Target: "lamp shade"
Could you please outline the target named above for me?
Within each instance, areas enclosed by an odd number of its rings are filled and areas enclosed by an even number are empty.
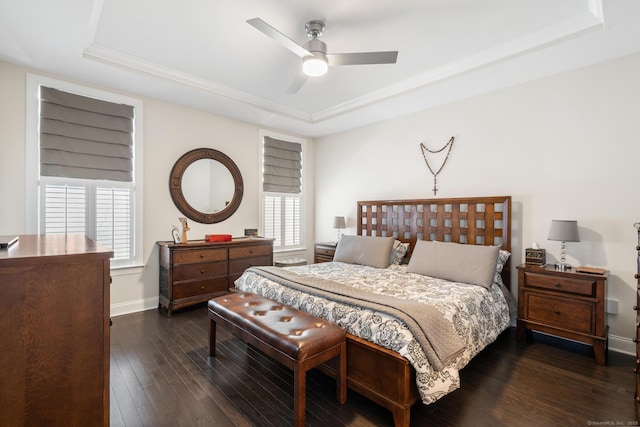
[[[577,221],[573,220],[552,220],[552,221],[548,237],[548,240],[568,242],[580,242],[578,230]]]
[[[334,216],[333,228],[339,229],[343,229],[346,228],[345,218],[341,216],[336,216],[335,218]]]

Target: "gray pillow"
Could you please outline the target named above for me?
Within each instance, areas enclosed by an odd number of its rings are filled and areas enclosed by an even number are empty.
[[[389,266],[389,259],[392,246],[394,241],[393,237],[358,236],[356,235],[343,235],[339,240],[334,257],[334,261],[363,265],[380,268],[385,268]]]
[[[448,242],[437,242],[418,240],[416,244],[407,268],[408,272],[459,282],[468,283],[489,288],[493,282],[496,268],[499,246],[488,246],[452,243]]]

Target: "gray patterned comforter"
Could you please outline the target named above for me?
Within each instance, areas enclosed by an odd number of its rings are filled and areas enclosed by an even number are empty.
[[[252,292],[323,318],[345,328],[347,332],[397,352],[408,360],[416,370],[416,383],[424,404],[432,403],[460,386],[459,370],[509,326],[510,318],[507,303],[499,287],[495,285],[489,290],[479,286],[454,282],[406,272],[406,266],[394,266],[384,269],[336,262],[287,268],[293,271],[350,285],[355,288],[393,297],[423,302],[436,308],[451,323],[465,345],[463,353],[441,370],[436,370],[428,361],[426,355],[406,325],[388,314],[303,293],[284,286],[250,271],[244,273],[235,283],[239,291]]]

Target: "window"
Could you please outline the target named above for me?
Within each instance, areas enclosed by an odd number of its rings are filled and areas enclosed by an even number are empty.
[[[276,138],[270,135],[265,135],[261,138],[262,166],[262,222],[262,231],[265,237],[274,238],[274,251],[300,249],[304,247],[303,232],[303,194],[304,190],[303,181],[304,176],[303,169],[303,154],[304,141],[299,142],[292,138]]]
[[[27,75],[27,105],[28,113],[27,136],[27,232],[41,234],[83,234],[110,248],[114,252],[111,267],[130,267],[142,264],[141,213],[142,200],[141,183],[141,157],[142,101],[34,75]]]

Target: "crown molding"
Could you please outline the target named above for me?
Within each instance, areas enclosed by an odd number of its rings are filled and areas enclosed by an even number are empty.
[[[559,43],[592,31],[604,30],[604,24],[600,0],[589,0],[589,12],[571,18],[516,39],[466,57],[390,86],[322,111],[312,114],[312,122],[316,123],[336,117],[371,105],[376,103],[441,81],[450,78],[520,56],[551,45]]]
[[[306,125],[313,125],[366,108],[385,100],[467,73],[521,56],[593,31],[604,30],[604,22],[602,0],[586,0],[588,11],[521,37],[431,70],[403,81],[372,92],[368,94],[315,113],[309,113],[293,108],[186,73],[92,42],[83,52],[83,58],[188,86],[205,92],[216,97],[233,101],[247,107],[297,121]],[[102,0],[95,0],[91,31],[94,36],[102,6]]]
[[[93,42],[83,53],[83,58],[103,63],[123,69],[159,78],[195,88],[206,92],[218,97],[225,98],[267,112],[285,116],[310,124],[312,115],[295,109],[289,108],[280,104],[236,90],[214,82],[166,67],[156,63],[106,47]]]

